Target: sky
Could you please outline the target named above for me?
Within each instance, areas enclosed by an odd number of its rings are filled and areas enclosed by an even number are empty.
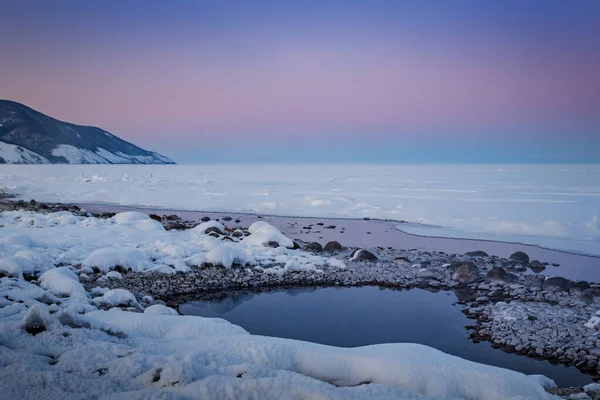
[[[158,151],[182,163],[281,162],[399,163],[442,162],[600,162],[600,0],[409,1],[357,0],[333,1],[210,1],[39,1],[19,0],[2,4],[0,30],[0,98],[18,101],[55,118],[79,124],[98,126],[144,148]]]

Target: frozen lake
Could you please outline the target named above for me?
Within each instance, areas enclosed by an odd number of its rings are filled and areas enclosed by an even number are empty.
[[[456,237],[519,242],[568,251],[600,255],[600,165],[476,165],[346,165],[190,165],[168,166],[98,165],[0,165],[0,186],[26,200],[73,202],[99,202],[173,209],[257,213],[275,215],[350,218],[375,218],[409,221],[415,224],[402,224],[401,229],[418,235]]]
[[[450,354],[469,360],[519,371],[528,374],[542,374],[554,380],[560,386],[591,384],[591,377],[580,373],[577,369],[507,353],[493,348],[490,343],[475,344],[469,340],[465,326],[474,324],[454,304],[457,300],[452,292],[433,293],[418,289],[408,291],[384,290],[374,287],[354,288],[298,289],[228,297],[215,301],[203,301],[189,302],[180,306],[180,311],[186,315],[222,318],[241,326],[253,334],[288,338],[344,347],[352,347],[383,343],[416,343],[428,345]]]

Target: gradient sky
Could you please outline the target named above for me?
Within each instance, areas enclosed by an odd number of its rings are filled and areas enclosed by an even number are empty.
[[[149,1],[20,1],[3,2],[0,13],[0,98],[18,101],[61,120],[100,127],[143,147],[161,152],[182,162],[600,162],[600,0],[405,1]]]

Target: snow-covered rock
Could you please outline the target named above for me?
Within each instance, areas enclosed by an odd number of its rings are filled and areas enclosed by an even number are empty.
[[[160,304],[156,304],[146,308],[144,311],[144,314],[162,315],[166,315],[177,316],[180,314],[174,309]]]
[[[142,251],[137,249],[113,247],[106,247],[94,251],[83,261],[82,266],[96,268],[103,272],[107,272],[112,269],[118,266],[138,272],[140,272],[150,267],[149,257]]]
[[[73,297],[76,296],[88,297],[87,293],[79,281],[77,274],[67,267],[59,267],[47,271],[42,274],[39,279],[41,287],[57,295]]]
[[[283,247],[290,248],[294,247],[293,241],[285,236],[275,227],[263,221],[258,221],[249,226],[248,230],[251,234],[242,241],[247,245],[265,245],[270,242],[274,242]]]

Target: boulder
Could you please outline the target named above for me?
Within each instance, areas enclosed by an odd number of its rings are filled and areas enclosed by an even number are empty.
[[[543,290],[551,292],[569,292],[572,285],[571,281],[562,277],[552,277],[546,279],[543,284]]]
[[[162,218],[159,216],[155,214],[149,214],[149,217],[154,220],[160,222],[162,221]]]
[[[546,268],[546,266],[544,264],[537,260],[533,260],[535,261],[530,262],[528,266],[529,269],[531,269],[531,271],[535,273],[539,273],[543,272]]]
[[[331,253],[335,253],[343,251],[343,247],[339,242],[335,241],[330,241],[324,246],[324,250]]]
[[[209,227],[205,230],[205,234],[209,235],[212,233],[214,233],[218,235],[222,235],[223,233],[218,227],[214,226],[210,227]]]
[[[542,275],[525,275],[524,278],[525,281],[531,284],[531,285],[540,289],[542,288],[546,278]]]
[[[477,257],[489,257],[489,256],[486,252],[479,250],[477,251],[473,251],[465,253],[466,256]]]
[[[569,291],[571,295],[581,295],[583,291],[590,288],[590,286],[588,282],[584,281],[580,281],[572,283],[571,287]]]
[[[581,294],[580,295],[580,299],[588,304],[600,302],[600,290],[595,288],[589,288],[584,290],[583,290]]]
[[[445,278],[445,274],[442,270],[433,268],[434,269],[422,269],[418,271],[417,276],[418,278],[425,279],[432,279],[440,281],[444,279]]]
[[[319,253],[323,251],[323,249],[322,245],[316,242],[310,242],[312,243],[308,243],[305,247],[305,250],[315,253]]]
[[[477,267],[471,263],[467,263],[469,264],[464,264],[458,267],[454,272],[451,279],[460,283],[470,283],[476,281],[479,277],[479,272]]]
[[[499,282],[503,283],[507,281],[507,273],[505,269],[501,267],[494,267],[488,271],[486,275],[486,281],[491,282]]]
[[[509,259],[510,260],[514,262],[519,263],[525,266],[529,264],[530,260],[529,256],[525,253],[520,251],[517,251],[510,256]]]
[[[362,249],[358,249],[353,252],[353,253],[351,257],[351,260],[358,261],[377,261],[378,257],[374,255],[374,254],[367,250]]]

